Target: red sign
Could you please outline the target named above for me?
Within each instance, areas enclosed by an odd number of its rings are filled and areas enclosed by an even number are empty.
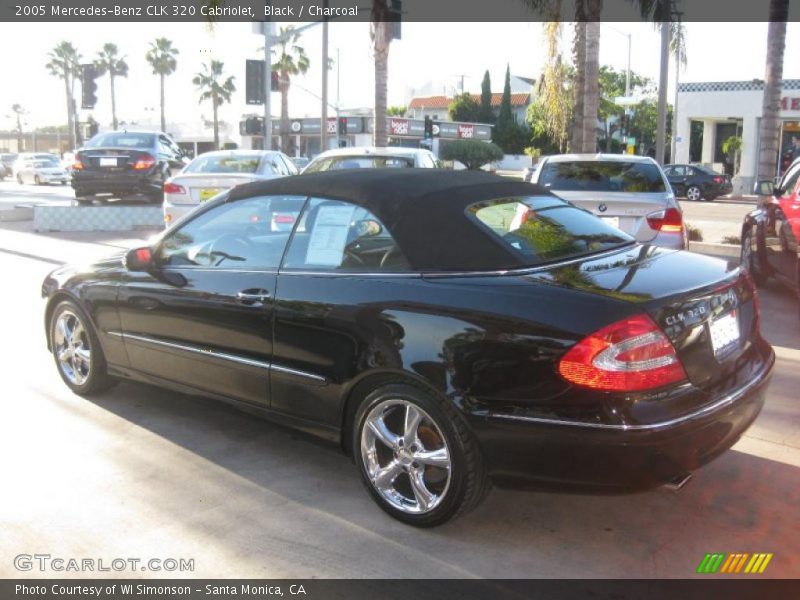
[[[400,118],[390,118],[390,127],[392,135],[409,135],[409,120]]]
[[[780,105],[781,110],[785,110],[800,111],[800,97],[782,97]]]
[[[458,138],[474,138],[474,125],[470,124],[458,124]]]

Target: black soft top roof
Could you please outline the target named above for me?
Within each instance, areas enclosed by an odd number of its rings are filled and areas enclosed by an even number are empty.
[[[526,266],[522,259],[496,237],[468,218],[464,212],[469,205],[484,200],[514,196],[553,196],[550,192],[538,186],[477,171],[457,171],[434,169],[355,169],[324,172],[254,182],[232,188],[228,200],[263,195],[294,195],[347,201],[366,208],[376,216],[390,232],[414,270],[448,271],[516,268]]]

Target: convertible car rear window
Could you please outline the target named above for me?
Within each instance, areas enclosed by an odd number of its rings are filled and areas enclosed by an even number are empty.
[[[548,262],[581,256],[604,251],[632,243],[633,238],[586,211],[553,197],[514,197],[485,201],[473,204],[467,208],[468,216],[476,221],[520,257],[525,264],[532,266]]]
[[[666,192],[665,183],[657,165],[647,162],[617,160],[613,161],[583,161],[547,162],[538,181],[539,184],[553,191],[593,191],[616,192]]]

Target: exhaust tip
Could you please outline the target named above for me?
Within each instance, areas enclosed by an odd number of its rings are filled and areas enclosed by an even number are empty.
[[[692,472],[687,472],[677,476],[673,479],[667,483],[663,486],[672,491],[678,491],[684,487],[689,481],[692,477]]]

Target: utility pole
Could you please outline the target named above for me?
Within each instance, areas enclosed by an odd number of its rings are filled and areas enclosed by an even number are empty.
[[[321,146],[320,151],[323,152],[327,150],[328,133],[327,129],[328,119],[327,115],[328,99],[328,19],[324,16],[322,26],[322,83],[320,140]],[[329,4],[327,0],[322,4],[326,10]],[[337,132],[338,130],[338,121],[337,123]]]
[[[336,135],[336,144],[337,148],[340,147],[341,143],[339,131],[340,105],[340,50],[337,46],[336,53],[336,64],[337,68],[336,89],[336,116],[337,120]]]
[[[666,133],[667,92],[669,57],[669,30],[670,28],[669,15],[665,15],[664,19],[661,23],[661,53],[658,102],[658,115],[656,141],[656,160],[660,165],[664,165]]]
[[[271,21],[263,23],[264,43],[265,84],[264,113],[264,150],[272,150],[272,130],[271,107],[271,84],[272,78],[271,55],[272,33],[273,23]]]

